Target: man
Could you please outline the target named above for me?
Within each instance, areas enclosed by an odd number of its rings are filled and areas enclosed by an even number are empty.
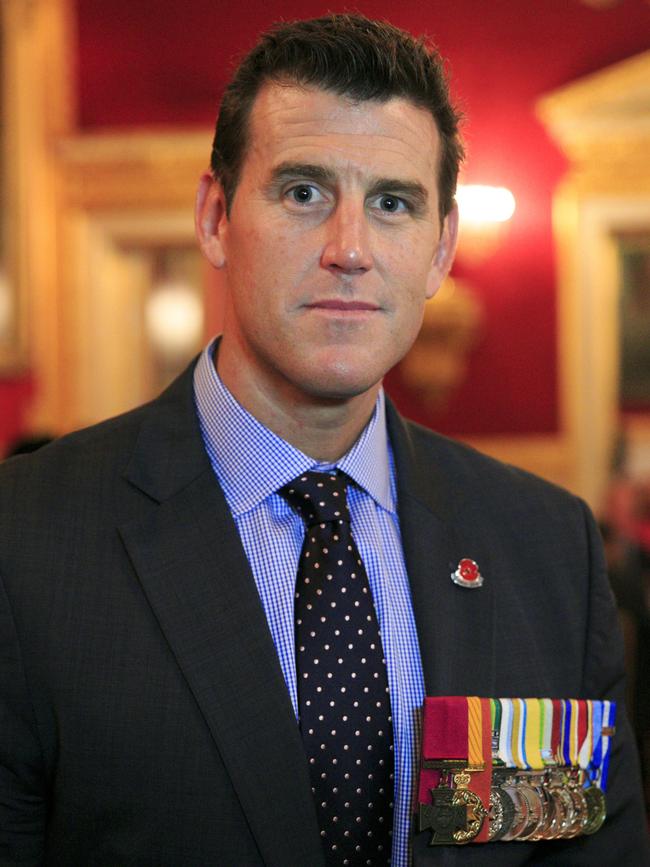
[[[161,398],[133,413],[63,439],[32,458],[8,463],[1,473],[0,608],[0,864],[320,867],[325,864],[643,864],[644,848],[637,770],[627,725],[619,724],[611,766],[608,821],[596,835],[568,841],[434,848],[412,825],[419,729],[418,712],[425,695],[621,696],[622,669],[612,604],[591,518],[581,503],[557,489],[403,421],[382,396],[381,376],[405,354],[417,334],[425,301],[435,293],[452,263],[458,221],[453,197],[461,147],[438,56],[399,30],[358,17],[336,16],[276,28],[245,59],[223,99],[213,151],[213,173],[200,179],[196,233],[210,263],[227,271],[228,290],[223,334]],[[449,578],[463,557],[479,562],[485,585],[470,592]]]

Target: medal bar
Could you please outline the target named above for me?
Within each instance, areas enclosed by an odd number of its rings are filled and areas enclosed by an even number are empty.
[[[422,719],[422,746],[417,830],[430,833],[429,845],[463,845],[468,843],[515,842],[565,839],[596,833],[606,820],[606,788],[612,737],[615,733],[616,703],[604,700],[532,698],[487,698],[453,696],[425,698]]]

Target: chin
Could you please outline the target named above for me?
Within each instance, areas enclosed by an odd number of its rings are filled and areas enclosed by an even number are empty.
[[[327,371],[323,369],[314,373],[313,377],[298,386],[303,392],[309,394],[316,399],[336,401],[348,400],[366,393],[375,387],[383,377],[383,373],[378,370],[370,371],[363,371],[351,370],[347,367]]]

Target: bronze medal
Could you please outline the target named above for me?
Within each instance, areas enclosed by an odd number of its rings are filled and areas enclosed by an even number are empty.
[[[551,826],[546,832],[543,839],[549,840],[553,839],[564,838],[571,822],[573,814],[573,802],[563,790],[548,788],[547,792],[553,803],[555,818]]]
[[[566,836],[573,837],[581,835],[587,825],[589,817],[589,811],[583,788],[580,786],[578,778],[573,774],[569,777],[568,788],[568,792],[574,804],[574,820],[568,831]]]
[[[528,775],[528,781],[536,792],[542,803],[542,820],[535,834],[530,838],[531,840],[552,839],[557,836],[558,828],[558,819],[555,800],[548,789],[546,783],[547,777],[545,772],[538,773]]]
[[[542,800],[535,789],[524,779],[517,781],[517,788],[527,803],[528,807],[528,815],[526,823],[524,827],[518,834],[516,838],[519,841],[525,841],[531,839],[541,826],[544,818],[543,813],[543,805]]]
[[[529,817],[530,809],[527,801],[514,782],[515,781],[510,779],[502,785],[502,788],[511,799],[514,806],[514,817],[510,829],[505,833],[500,836],[500,840],[507,841],[517,839],[519,834],[526,828],[529,823]]]
[[[582,833],[588,835],[594,833],[602,827],[606,817],[606,802],[604,793],[596,786],[591,785],[583,790],[588,810],[588,819]]]
[[[558,768],[552,771],[550,775],[548,789],[555,802],[556,814],[558,818],[558,824],[557,833],[555,838],[566,838],[571,836],[571,831],[576,821],[576,805],[569,792],[568,785],[568,781],[565,772]]]

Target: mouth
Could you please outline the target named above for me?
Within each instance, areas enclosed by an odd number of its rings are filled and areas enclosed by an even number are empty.
[[[309,309],[348,314],[361,313],[376,312],[380,310],[379,306],[370,302],[346,300],[340,299],[321,299],[305,306]]]

